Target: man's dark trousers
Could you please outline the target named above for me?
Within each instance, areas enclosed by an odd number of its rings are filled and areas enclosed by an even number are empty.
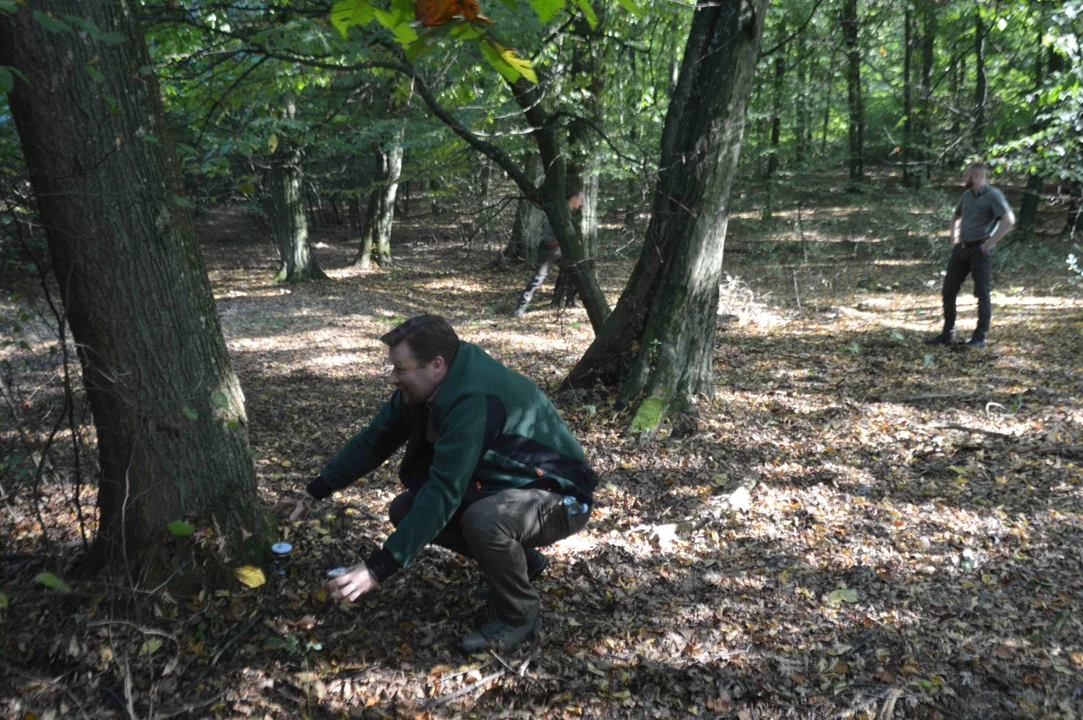
[[[994,251],[983,253],[981,247],[985,241],[954,245],[952,251],[943,286],[944,333],[954,332],[957,313],[956,308],[956,298],[963,283],[968,275],[972,275],[974,282],[974,294],[978,301],[978,324],[971,339],[978,340],[985,340],[991,324],[991,277]]]
[[[583,529],[588,521],[589,513],[570,515],[560,493],[536,488],[506,490],[463,505],[432,542],[462,555],[475,559],[487,578],[492,589],[490,602],[497,617],[511,625],[522,625],[537,618],[541,608],[539,593],[528,579],[525,549],[550,545]],[[416,495],[414,490],[407,490],[392,501],[389,507],[389,518],[396,527],[411,509]]]

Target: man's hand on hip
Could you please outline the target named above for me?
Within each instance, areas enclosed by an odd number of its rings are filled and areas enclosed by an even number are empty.
[[[327,585],[333,599],[352,602],[362,595],[378,587],[379,583],[364,563],[348,568],[345,573],[330,580]]]

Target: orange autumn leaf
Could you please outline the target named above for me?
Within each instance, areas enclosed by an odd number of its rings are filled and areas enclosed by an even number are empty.
[[[415,9],[415,17],[420,21],[422,25],[432,27],[441,25],[447,22],[457,15],[465,17],[468,21],[481,20],[487,22],[493,21],[482,14],[477,0],[416,0]]]

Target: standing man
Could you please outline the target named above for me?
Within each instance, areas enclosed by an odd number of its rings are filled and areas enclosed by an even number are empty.
[[[477,346],[460,340],[449,324],[440,316],[420,314],[379,338],[389,347],[390,384],[396,388],[366,429],[355,435],[308,486],[305,497],[281,504],[297,518],[313,504],[375,470],[403,444],[407,445],[399,475],[406,489],[391,502],[388,513],[395,528],[382,547],[329,583],[334,598],[352,601],[372,590],[410,562],[427,543],[434,543],[475,559],[488,580],[492,621],[461,640],[465,652],[513,647],[529,637],[540,624],[540,597],[532,583],[549,562],[535,547],[550,545],[584,528],[594,504],[592,492],[598,481],[581,448],[549,400],[533,382],[502,365]]]
[[[537,261],[534,274],[520,295],[516,309],[512,316],[520,318],[524,316],[535,292],[547,277],[554,263],[559,263],[561,256],[560,248],[553,229],[547,218],[537,252]],[[576,189],[568,192],[566,198],[569,210],[573,212],[581,208],[584,198],[582,190]]]
[[[985,166],[974,161],[965,168],[962,178],[966,189],[954,211],[950,228],[952,249],[942,290],[944,319],[943,331],[938,335],[925,339],[926,344],[951,344],[955,338],[956,304],[957,294],[968,274],[973,276],[975,295],[978,301],[978,324],[967,346],[973,348],[984,347],[991,320],[991,278],[994,246],[1014,227],[1015,217],[1002,193],[987,183]]]

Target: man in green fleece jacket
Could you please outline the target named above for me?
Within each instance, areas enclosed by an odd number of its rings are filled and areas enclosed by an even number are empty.
[[[590,515],[597,478],[585,460],[583,451],[551,403],[533,382],[500,364],[477,346],[460,340],[447,322],[437,315],[420,315],[407,321],[380,338],[389,347],[390,382],[396,389],[366,429],[355,435],[306,488],[308,497],[296,503],[298,511],[313,500],[322,499],[379,467],[403,444],[407,447],[399,472],[406,490],[392,501],[389,514],[396,527],[382,547],[329,583],[334,598],[353,601],[407,565],[430,541],[475,559],[488,579],[492,621],[462,640],[462,648],[469,652],[517,645],[531,635],[540,622],[540,598],[531,581],[543,570],[548,560],[533,548],[549,545],[584,528]]]

